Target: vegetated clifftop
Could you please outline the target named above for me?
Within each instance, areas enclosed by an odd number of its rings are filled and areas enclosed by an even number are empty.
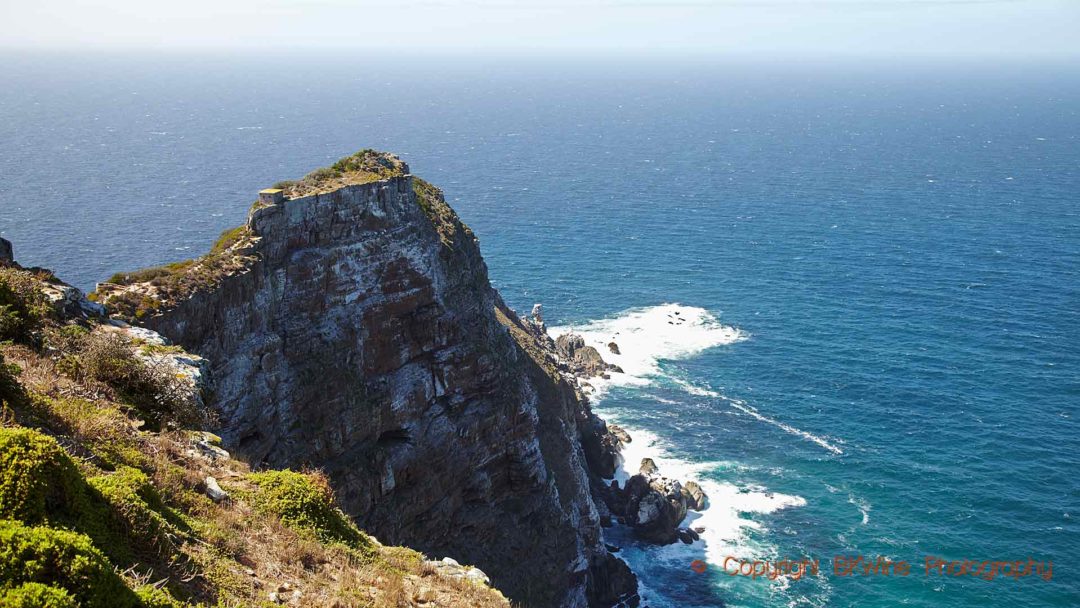
[[[590,488],[590,463],[582,446],[599,444],[596,435],[607,430],[556,368],[554,357],[490,286],[475,236],[446,204],[439,190],[411,174],[398,158],[365,150],[297,183],[282,184],[295,197],[253,207],[246,226],[226,235],[206,259],[114,277],[114,283],[99,286],[96,298],[132,320],[152,328],[212,362],[215,405],[221,412],[224,440],[252,462],[275,467],[308,465],[326,472],[345,510],[366,530],[387,541],[474,563],[490,574],[496,587],[529,607],[637,605],[636,580],[625,564],[606,550]]]

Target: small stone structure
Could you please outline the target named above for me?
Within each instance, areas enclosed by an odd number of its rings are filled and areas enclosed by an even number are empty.
[[[259,193],[259,203],[269,205],[277,204],[284,201],[284,190],[280,189],[271,188],[262,190]]]

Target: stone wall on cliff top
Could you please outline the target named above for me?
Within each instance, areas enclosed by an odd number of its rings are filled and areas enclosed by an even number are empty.
[[[605,550],[581,439],[590,429],[587,405],[560,376],[489,283],[476,238],[447,205],[438,190],[407,174],[254,208],[247,219],[252,238],[233,247],[248,263],[181,301],[161,302],[141,322],[210,360],[224,439],[254,464],[321,468],[327,472],[343,505],[360,525],[386,542],[406,544],[437,557],[447,554],[488,571],[496,587],[528,606],[610,606],[635,595],[637,582],[624,564]],[[97,297],[109,301],[109,286],[102,286]]]

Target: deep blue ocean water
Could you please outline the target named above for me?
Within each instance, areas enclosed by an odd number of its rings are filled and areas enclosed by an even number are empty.
[[[0,234],[13,241],[22,264],[47,266],[83,289],[119,270],[195,256],[221,231],[240,223],[257,190],[367,146],[399,152],[418,174],[437,184],[479,236],[493,282],[519,312],[543,301],[549,323],[629,336],[648,372],[606,390],[597,407],[638,433],[634,449],[659,451],[671,472],[691,471],[715,490],[704,543],[655,549],[639,545],[618,530],[609,532],[642,577],[651,606],[1080,606],[1080,65],[825,65],[631,61],[596,62],[441,59],[417,61],[345,54],[291,57],[8,55],[0,56]],[[925,576],[924,558],[1053,561],[1053,579]],[[799,580],[747,580],[722,573],[727,556],[819,558],[821,574]],[[909,577],[835,576],[832,556],[859,554],[912,562]],[[694,558],[709,561],[702,575],[688,568]],[[675,308],[692,321],[667,324]]]

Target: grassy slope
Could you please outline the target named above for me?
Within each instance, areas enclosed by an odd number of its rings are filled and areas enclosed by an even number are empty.
[[[331,487],[319,472],[267,471],[252,473],[246,463],[227,457],[212,445],[216,438],[201,431],[208,418],[169,389],[167,380],[146,371],[134,352],[145,347],[97,321],[67,320],[51,308],[40,289],[45,276],[17,268],[0,267],[0,605],[65,607],[184,606],[412,606],[508,606],[497,590],[437,573],[421,554],[406,548],[383,546],[359,529],[335,506]],[[207,477],[214,477],[231,497],[217,504],[206,496]]]

